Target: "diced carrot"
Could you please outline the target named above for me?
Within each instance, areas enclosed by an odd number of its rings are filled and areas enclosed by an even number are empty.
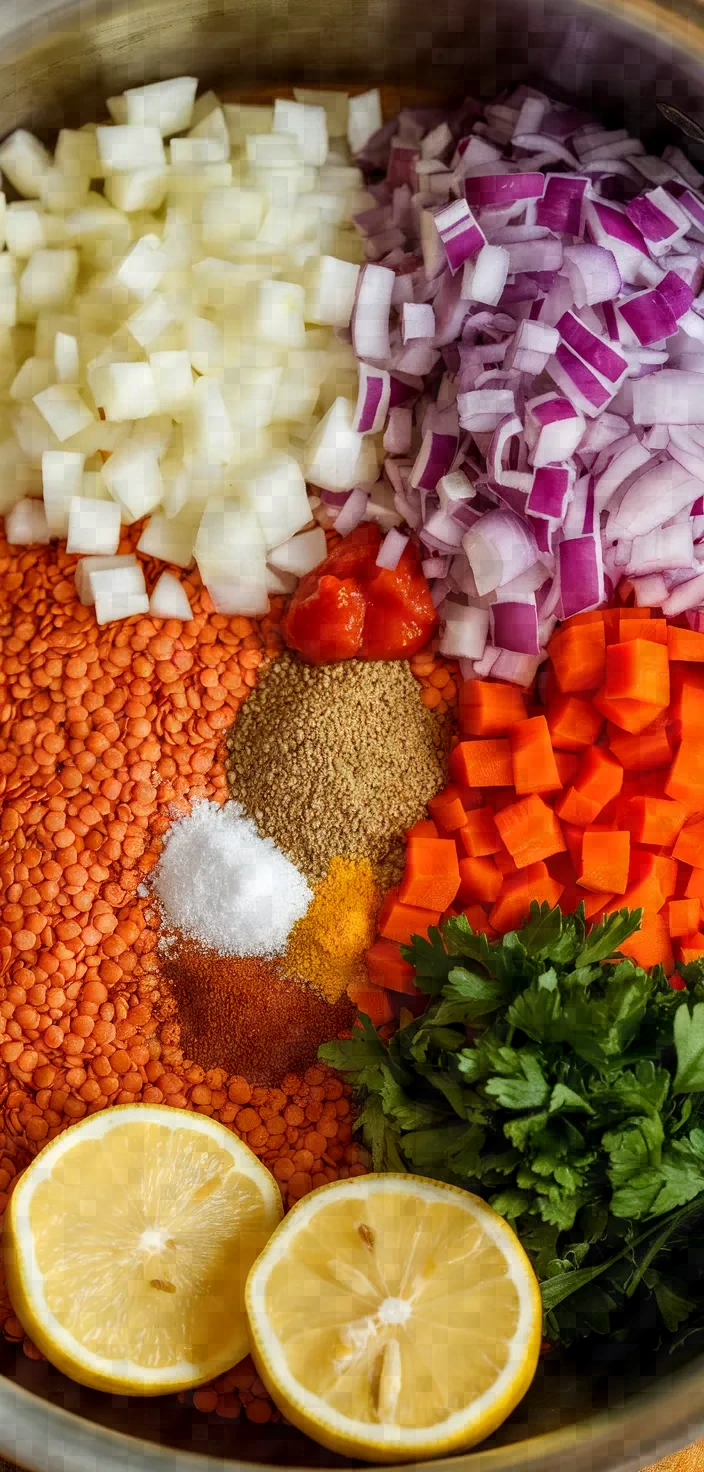
[[[631,910],[642,908],[645,913],[656,913],[661,909],[667,897],[662,892],[655,869],[647,873],[633,873],[634,859],[644,857],[650,859],[654,857],[641,851],[631,850],[631,871],[627,888],[623,896],[618,896],[605,908],[607,913],[624,908]]]
[[[429,800],[427,806],[432,818],[439,830],[445,833],[453,833],[462,827],[466,819],[465,810],[457,787],[453,784],[448,784],[439,794]]]
[[[634,842],[669,847],[674,843],[686,817],[686,811],[682,804],[669,799],[637,796],[626,800],[622,807],[622,818],[624,825],[629,831]]]
[[[678,880],[678,865],[675,859],[666,855],[659,854],[653,856],[655,861],[655,872],[661,891],[667,900],[675,894]]]
[[[539,904],[546,902],[552,907],[558,904],[564,887],[547,874],[530,876],[530,870],[525,870],[514,877],[510,877],[505,880],[501,896],[489,915],[489,922],[498,932],[503,933],[518,928],[529,915],[531,902],[534,900]]]
[[[520,800],[496,815],[496,826],[507,849],[520,870],[565,849],[565,843],[556,816],[539,795],[533,794]]]
[[[650,914],[646,912],[642,921],[641,928],[619,945],[619,949],[624,955],[629,957],[644,969],[649,970],[656,965],[661,964],[668,975],[674,968],[674,956],[667,924],[664,916],[658,913]]]
[[[577,772],[579,764],[579,758],[576,752],[569,752],[557,749],[554,752],[555,762],[562,786],[566,787],[573,782]]]
[[[429,839],[415,837],[409,841],[406,850],[404,875],[399,891],[400,904],[442,912],[453,902],[459,890],[460,878],[456,845],[452,838]]]
[[[667,629],[667,638],[670,661],[704,662],[704,634],[690,629],[670,625]]]
[[[561,821],[561,827],[566,847],[576,872],[581,866],[583,835],[583,828],[568,822]]]
[[[624,769],[628,771],[643,771],[669,766],[672,755],[665,724],[657,724],[638,734],[630,735],[612,728],[609,733],[609,747]]]
[[[588,829],[584,834],[582,852],[582,865],[578,880],[579,886],[594,893],[623,894],[628,885],[630,850],[630,834],[626,832],[612,832],[607,834]]]
[[[377,986],[396,992],[417,995],[421,994],[415,985],[413,968],[403,957],[398,943],[380,937],[366,953],[365,960],[371,982]]]
[[[595,821],[601,811],[620,791],[623,778],[623,769],[611,754],[600,747],[591,747],[583,755],[574,785],[556,804],[556,811],[559,817],[565,821],[585,827]]]
[[[679,959],[682,964],[687,964],[693,961],[701,959],[704,949],[704,935],[700,932],[696,932],[692,934],[682,938],[679,948]],[[685,983],[678,989],[685,989]]]
[[[522,693],[515,685],[479,680],[466,681],[461,685],[459,695],[459,722],[462,733],[467,736],[484,737],[505,735],[517,721],[526,718],[525,702]]]
[[[406,843],[412,838],[439,838],[438,828],[432,819],[421,819],[414,824],[406,833]]]
[[[592,919],[601,913],[611,902],[614,897],[612,893],[602,892],[591,893],[587,891],[578,891],[581,895],[582,901],[584,905],[586,919]]]
[[[700,900],[704,900],[704,869],[693,868],[686,883],[685,892],[685,897],[690,898],[696,898]]]
[[[576,870],[569,852],[567,850],[551,856],[545,861],[550,876],[555,879],[566,887],[570,887],[576,883]]]
[[[459,899],[464,904],[475,900],[493,905],[500,893],[505,879],[491,857],[463,858],[459,862],[460,883],[459,890]]]
[[[665,707],[632,699],[608,698],[603,687],[593,697],[596,708],[613,724],[631,734],[638,734],[651,724]],[[651,644],[650,648],[661,648]]]
[[[580,792],[576,785],[572,785],[557,801],[555,811],[562,822],[585,828],[595,820],[601,811],[601,804],[597,801]]]
[[[618,622],[620,626],[622,620],[632,619],[637,621],[644,618],[649,619],[654,616],[653,612],[650,608],[644,607],[627,607],[623,606],[619,609],[615,610],[605,610],[605,616],[614,613],[618,613]]]
[[[678,900],[670,900],[667,907],[669,933],[672,938],[686,936],[697,931],[699,923],[701,910],[701,901],[695,898],[685,898]]]
[[[681,723],[682,729],[690,734],[698,728],[704,731],[704,670],[695,667],[671,664],[671,697],[669,714],[674,721]]]
[[[399,899],[399,887],[394,887],[386,893],[380,909],[377,924],[379,934],[384,938],[408,944],[414,934],[425,937],[430,926],[437,926],[442,912],[402,904]]]
[[[510,740],[505,736],[478,740],[462,741],[454,748],[450,758],[450,772],[455,781],[471,787],[502,787],[511,786],[513,782],[513,771]]]
[[[673,850],[673,858],[699,868],[704,868],[704,820],[700,819],[691,821],[682,827]]]
[[[489,807],[483,807],[465,815],[465,822],[456,836],[461,846],[469,857],[482,857],[497,853],[501,847],[501,840],[494,819],[494,814]]]
[[[584,625],[598,623],[604,625],[609,610],[599,609],[595,609],[572,615],[563,622],[561,626],[561,631],[567,629]]]
[[[376,1028],[392,1021],[394,1015],[391,1001],[386,991],[378,986],[358,980],[354,980],[347,986],[347,995],[361,1013],[367,1015]]]
[[[670,692],[669,665],[667,648],[644,639],[635,639],[609,646],[606,651],[606,668],[604,686],[604,695],[607,700],[630,700],[663,708],[669,704]]]
[[[486,934],[488,938],[494,937],[496,933],[490,924],[487,917],[486,912],[480,904],[475,903],[467,906],[461,912],[467,919],[475,933],[481,933]]]
[[[637,639],[641,639],[660,644],[666,647],[668,643],[668,626],[664,619],[622,619],[619,623],[619,642],[623,643]]]
[[[505,847],[502,842],[499,850],[494,856],[494,860],[500,872],[505,876],[510,874],[514,874],[519,870],[514,860]]]
[[[681,802],[689,812],[697,812],[704,809],[704,762],[702,758],[701,741],[695,736],[684,735],[682,741],[673,761],[665,787],[666,795]]]
[[[569,625],[557,631],[552,637],[548,646],[548,652],[552,662],[559,688],[562,693],[572,693],[597,689],[603,680],[605,665],[605,632],[603,620],[580,625]]]
[[[559,695],[552,701],[547,713],[547,722],[553,747],[567,752],[581,751],[596,741],[604,720],[588,700],[572,695]]]
[[[513,727],[510,734],[513,769],[513,780],[516,793],[520,796],[559,790],[561,784],[554,757],[547,720],[543,714],[517,722]]]

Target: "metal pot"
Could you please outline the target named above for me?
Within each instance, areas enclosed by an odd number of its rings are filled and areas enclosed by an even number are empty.
[[[599,0],[591,6],[563,0],[442,0],[436,8],[421,0],[267,0],[43,0],[0,0],[0,137],[19,124],[45,130],[102,116],[104,99],[127,86],[185,72],[243,95],[297,81],[315,84],[386,83],[408,102],[417,92],[490,97],[509,82],[528,79],[584,104],[658,146],[683,139],[676,128],[664,126],[659,106],[673,107],[704,124],[704,15],[693,0]],[[210,1421],[171,1400],[145,1401],[100,1395],[70,1383],[48,1365],[31,1361],[5,1343],[0,1350],[0,1452],[35,1472],[119,1472],[209,1472],[253,1466],[326,1467],[347,1465],[289,1429]],[[436,1466],[463,1467],[469,1472],[556,1472],[569,1466],[575,1472],[636,1469],[704,1433],[704,1360],[657,1363],[638,1351],[596,1343],[589,1362],[568,1357],[544,1360],[532,1390],[504,1427],[480,1449]]]

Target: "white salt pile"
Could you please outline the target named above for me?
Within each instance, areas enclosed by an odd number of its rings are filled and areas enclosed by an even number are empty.
[[[239,804],[230,801],[222,807],[212,801],[196,801],[190,814],[174,823],[151,879],[168,921],[192,938],[216,949],[221,955],[250,956],[271,956],[282,953],[293,925],[304,916],[314,895],[300,871],[282,854],[272,839],[260,837],[253,822],[245,817]]]

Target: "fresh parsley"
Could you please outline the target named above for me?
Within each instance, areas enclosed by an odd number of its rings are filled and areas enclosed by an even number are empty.
[[[567,1342],[596,1333],[619,1334],[634,1309],[658,1314],[663,1337],[704,1332],[704,1296],[699,1270],[688,1272],[691,1245],[699,1267],[704,1247],[704,966],[699,962],[680,969],[687,991],[673,990],[660,967],[648,974],[618,949],[640,924],[641,913],[621,910],[587,932],[583,908],[568,916],[534,903],[526,927],[494,942],[474,932],[465,917],[453,918],[402,949],[430,1003],[421,1017],[406,1021],[386,1043],[363,1015],[351,1039],[323,1045],[319,1056],[351,1079],[362,1105],[357,1123],[377,1170],[410,1170],[466,1187],[487,1199],[517,1230],[541,1280],[546,1333],[551,1340]]]

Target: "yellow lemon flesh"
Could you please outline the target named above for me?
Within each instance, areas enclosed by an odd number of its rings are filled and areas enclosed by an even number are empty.
[[[203,1383],[241,1360],[248,1348],[244,1292],[248,1272],[283,1214],[277,1184],[252,1152],[222,1125],[207,1117],[176,1109],[138,1104],[102,1111],[69,1128],[41,1151],[20,1180],[8,1206],[5,1245],[8,1288],[18,1317],[48,1360],[78,1382],[111,1392],[154,1395]]]
[[[263,1382],[292,1423],[332,1450],[372,1461],[412,1461],[468,1447],[490,1434],[519,1402],[534,1376],[541,1340],[541,1304],[537,1279],[513,1230],[480,1199],[457,1188],[407,1175],[366,1176],[321,1188],[299,1202],[275,1232],[249,1276],[246,1293],[253,1356]]]

